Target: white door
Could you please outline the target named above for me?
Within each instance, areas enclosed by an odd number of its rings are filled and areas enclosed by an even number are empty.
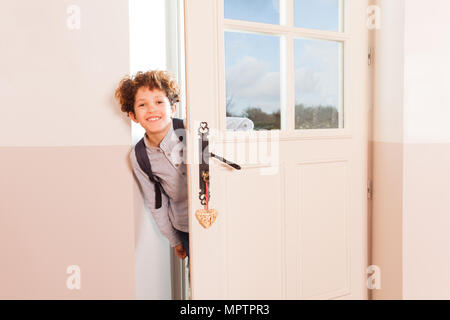
[[[367,295],[365,270],[367,266],[366,150],[367,124],[367,53],[366,0],[185,0],[186,86],[187,107],[190,210],[191,298],[199,299],[365,299]],[[210,159],[210,207],[218,211],[218,218],[210,228],[204,229],[195,218],[195,210],[203,208],[199,200],[199,178],[197,130],[200,121],[206,121],[210,129],[210,151],[241,165],[242,170],[235,170],[214,159]],[[226,130],[233,125],[228,117],[247,117],[255,127],[250,131]]]

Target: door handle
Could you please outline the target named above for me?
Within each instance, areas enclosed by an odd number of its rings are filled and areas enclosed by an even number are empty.
[[[223,162],[228,165],[237,170],[241,170],[241,166],[228,160],[224,159],[224,158],[217,155],[211,152],[210,155],[210,156],[215,158]]]
[[[201,122],[198,131],[199,137],[199,157],[200,161],[199,166],[199,186],[200,190],[199,194],[199,198],[202,205],[206,205],[206,204],[210,197],[210,190],[208,186],[210,182],[209,167],[209,158],[211,157],[215,158],[224,163],[237,170],[241,170],[241,166],[211,152],[209,152],[209,141],[208,137],[209,133],[209,130],[207,122]]]

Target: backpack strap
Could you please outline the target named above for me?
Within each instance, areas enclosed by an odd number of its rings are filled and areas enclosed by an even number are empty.
[[[183,123],[183,119],[177,118],[173,118],[172,121],[173,125],[173,129],[181,142],[185,143],[185,138],[184,140],[185,134],[185,128]],[[184,130],[179,130],[179,129],[183,129]]]
[[[155,186],[155,208],[158,209],[162,206],[162,198],[161,189],[163,190],[160,182],[156,178],[153,174],[150,162],[147,153],[145,143],[144,141],[145,137],[136,144],[135,151],[136,157],[139,165],[142,170],[146,173],[150,180]]]
[[[155,188],[155,208],[158,209],[162,206],[162,192],[166,193],[165,192],[159,180],[159,178],[154,175],[151,168],[151,164],[148,157],[144,140],[145,136],[136,144],[135,151],[136,157],[139,165],[142,170],[146,173],[150,181],[154,184]],[[185,136],[185,131],[179,130],[176,129],[184,129],[183,119],[173,118],[172,121],[173,125],[173,129],[178,136],[179,140],[185,143],[184,134]]]

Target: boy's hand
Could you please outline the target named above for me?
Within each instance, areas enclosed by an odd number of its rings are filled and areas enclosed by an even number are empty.
[[[179,244],[174,247],[175,253],[180,259],[184,259],[186,256],[186,251],[182,243]]]

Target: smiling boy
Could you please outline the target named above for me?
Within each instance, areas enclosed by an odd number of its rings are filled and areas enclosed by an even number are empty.
[[[168,240],[176,255],[182,259],[189,255],[188,211],[187,192],[186,167],[182,150],[179,146],[180,141],[173,128],[172,119],[176,111],[176,105],[180,100],[180,89],[172,75],[165,71],[149,71],[144,73],[139,71],[134,78],[126,77],[122,79],[115,93],[116,98],[120,101],[122,111],[126,113],[133,121],[140,124],[146,131],[144,138],[145,147],[151,166],[151,170],[160,182],[163,189],[160,207],[155,201],[155,185],[141,168],[138,163],[134,146],[130,156],[133,170],[144,193],[144,202],[149,209],[160,231]]]

